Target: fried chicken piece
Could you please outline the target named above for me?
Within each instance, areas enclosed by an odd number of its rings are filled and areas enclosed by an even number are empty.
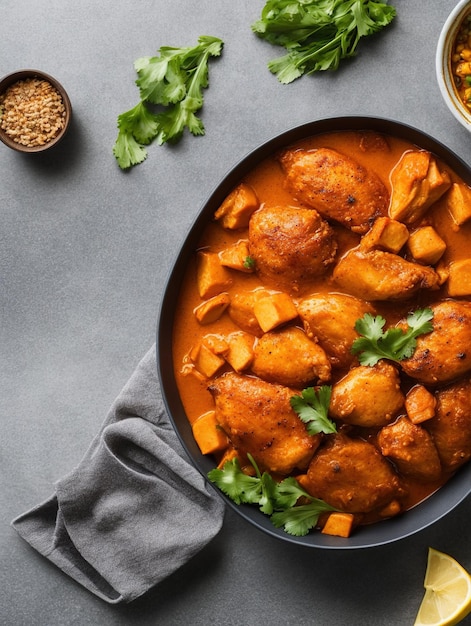
[[[329,410],[330,416],[349,424],[367,428],[384,426],[392,420],[404,406],[404,396],[400,388],[400,380],[398,371],[393,364],[380,360],[374,367],[360,366],[352,368],[340,381],[333,385]]]
[[[406,151],[391,173],[391,182],[392,186],[391,199],[389,210],[389,216],[393,219],[409,224],[416,222],[421,219],[429,208],[434,203],[447,191],[451,184],[450,175],[445,171],[440,172],[436,161],[429,151]]]
[[[326,444],[319,448],[308,467],[307,480],[302,484],[310,494],[345,512],[356,513],[365,513],[384,507],[392,501],[400,498],[405,494],[400,481],[392,466],[373,445],[363,440],[350,438],[344,434],[337,434],[328,437]]]
[[[467,378],[438,391],[436,395],[437,404],[435,417],[424,423],[424,427],[430,432],[436,446],[444,471],[453,471],[471,459],[471,379]]]
[[[307,336],[318,340],[319,344],[326,352],[333,367],[345,368],[349,367],[355,358],[351,351],[352,344],[359,336],[355,329],[355,322],[367,312],[374,314],[372,306],[365,302],[349,295],[337,293],[313,294],[298,301],[297,308]]]
[[[333,281],[342,289],[361,299],[372,301],[397,300],[407,299],[421,289],[438,289],[440,285],[440,277],[432,268],[408,261],[395,254],[379,250],[363,251],[359,248],[355,248],[346,253],[339,261],[333,272]]]
[[[442,471],[441,464],[437,449],[431,436],[427,430],[421,426],[413,424],[408,418],[402,416],[392,424],[383,427],[379,433],[377,440],[383,455],[391,459],[401,473],[422,482],[434,481],[439,479]]]
[[[283,475],[289,474],[296,468],[304,471],[320,442],[321,435],[308,435],[305,426],[291,407],[290,399],[295,393],[289,388],[264,381],[257,378],[229,372],[214,380],[208,388],[214,398],[216,409],[216,419],[228,436],[233,446],[243,454],[250,453],[261,468]]]
[[[314,150],[291,149],[284,152],[279,159],[286,174],[286,185],[300,202],[315,209],[325,218],[336,222],[359,234],[364,234],[377,217],[387,215],[389,200],[389,192],[377,174],[367,169],[352,159],[332,149],[321,148]]]
[[[263,207],[252,215],[249,225],[249,248],[251,257],[255,260],[256,270],[263,281],[276,287],[295,293],[302,290],[312,278],[323,275],[336,259],[337,243],[331,226],[314,210],[291,207]]]
[[[303,387],[309,383],[314,384],[324,383],[330,380],[331,370],[330,363],[324,350],[316,343],[310,340],[300,328],[294,327],[288,327],[280,331],[274,331],[266,333],[259,339],[254,348],[254,359],[252,365],[252,370],[256,375],[265,380],[293,387]]]
[[[404,372],[411,377],[423,383],[435,385],[449,382],[471,371],[471,302],[446,300],[430,307],[433,312],[433,332],[417,337],[417,344],[413,356],[400,362]]]

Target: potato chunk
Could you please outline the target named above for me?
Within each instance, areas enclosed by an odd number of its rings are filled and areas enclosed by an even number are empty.
[[[370,230],[361,238],[361,248],[365,250],[378,249],[397,254],[408,240],[409,234],[407,226],[401,222],[392,219],[388,217],[379,217],[374,223]]]
[[[192,429],[193,435],[203,455],[210,454],[226,449],[228,445],[228,438],[220,427],[216,419],[216,412],[212,410],[200,416],[193,424]]]
[[[435,265],[446,250],[446,244],[436,231],[432,226],[424,226],[414,231],[408,239],[407,246],[413,258],[418,262],[428,265]]]
[[[448,269],[449,273],[448,280],[448,294],[453,297],[462,296],[471,296],[471,259],[468,258],[451,263]]]
[[[225,360],[220,356],[214,353],[208,346],[203,343],[200,343],[192,348],[190,352],[190,358],[199,373],[208,378],[210,378],[216,374],[222,367],[225,363]]]
[[[271,294],[256,301],[254,305],[254,314],[263,332],[267,332],[283,324],[296,318],[298,314],[294,302],[288,294],[281,292]]]
[[[247,227],[252,213],[259,207],[259,202],[256,194],[250,186],[244,183],[240,183],[226,198],[216,212],[214,216],[216,220],[220,220],[222,227],[228,229],[235,230]]]
[[[199,251],[197,257],[197,282],[199,294],[202,299],[210,298],[226,290],[232,283],[232,279],[229,271],[221,265],[218,254],[206,251]]]
[[[447,207],[456,225],[460,226],[471,219],[471,188],[464,184],[458,183],[453,183],[447,195]]]
[[[354,519],[354,515],[350,513],[335,512],[330,514],[320,533],[337,536],[348,538],[350,535],[353,527]]]
[[[429,208],[434,203],[447,191],[451,184],[450,177],[446,171],[440,172],[437,164],[431,153],[423,150],[405,152],[392,172],[391,177],[392,190],[389,211],[390,218],[409,224],[416,222],[421,219]]]
[[[270,295],[270,291],[258,287],[257,289],[248,291],[239,291],[233,294],[228,310],[228,314],[232,320],[239,328],[256,336],[261,336],[263,332],[255,316],[254,309],[255,303],[259,300]]]
[[[241,372],[250,366],[254,357],[254,336],[242,331],[238,331],[230,334],[226,339],[229,348],[225,356],[226,361],[231,365],[236,372]]]
[[[219,258],[221,265],[239,271],[246,273],[252,273],[254,270],[254,263],[250,256],[249,251],[248,240],[240,240],[227,248],[219,252]]]
[[[196,318],[201,325],[205,325],[213,322],[220,318],[222,314],[230,303],[230,298],[228,293],[224,292],[204,302],[194,309],[194,314]]]

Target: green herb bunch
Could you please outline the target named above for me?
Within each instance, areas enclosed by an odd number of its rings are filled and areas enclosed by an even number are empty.
[[[181,137],[186,127],[195,136],[205,134],[203,121],[195,115],[203,105],[202,90],[208,86],[208,62],[210,58],[220,56],[224,43],[218,38],[207,36],[200,36],[196,47],[186,48],[160,47],[159,56],[139,58],[133,63],[138,75],[136,83],[140,91],[140,101],[136,106],[118,116],[118,136],[113,147],[113,152],[120,167],[125,170],[143,161],[147,156],[146,146],[155,140],[160,144],[167,142],[176,143]],[[158,113],[153,110],[152,104],[162,108]]]

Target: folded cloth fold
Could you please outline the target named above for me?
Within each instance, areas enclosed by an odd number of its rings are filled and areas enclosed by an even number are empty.
[[[176,570],[206,545],[220,531],[224,513],[224,504],[212,491],[208,491],[204,479],[188,461],[166,413],[160,392],[156,368],[155,344],[143,358],[112,406],[101,429],[78,466],[55,484],[55,493],[46,501],[13,520],[11,525],[30,545],[90,591],[110,603],[131,602]]]

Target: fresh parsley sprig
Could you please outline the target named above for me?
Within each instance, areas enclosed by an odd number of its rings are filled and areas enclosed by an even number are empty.
[[[244,473],[237,458],[227,461],[222,469],[216,468],[207,473],[209,480],[238,505],[243,503],[258,505],[261,512],[267,514],[275,527],[282,528],[289,534],[296,536],[303,536],[316,526],[321,513],[337,510],[321,500],[313,497],[305,491],[294,477],[289,477],[277,483],[268,472],[261,473],[252,455],[248,454],[248,458],[255,470],[257,476],[250,476]],[[301,497],[307,500],[307,504],[295,505]]]
[[[369,0],[268,0],[262,10],[260,19],[252,23],[252,29],[257,35],[270,43],[284,47],[287,51],[286,55],[270,61],[268,67],[281,83],[289,83],[303,75],[325,70],[336,70],[341,60],[356,55],[359,42],[361,38],[377,32],[389,24],[394,18],[396,14],[395,8],[384,2]]]
[[[290,398],[290,402],[291,406],[306,425],[307,432],[311,435],[322,433],[328,434],[337,432],[335,423],[329,419],[328,412],[331,396],[331,386],[323,385],[317,391],[312,387],[308,387],[302,391],[301,396],[295,395]]]
[[[368,313],[355,322],[355,329],[361,336],[352,343],[352,353],[359,355],[360,365],[373,366],[381,359],[387,359],[395,362],[399,362],[412,356],[416,347],[416,337],[433,331],[433,311],[429,308],[416,310],[407,317],[407,329],[405,330],[400,327],[389,328],[386,332],[383,331],[386,321],[381,315],[374,316]]]
[[[186,128],[195,136],[205,134],[203,122],[196,114],[201,108],[203,104],[202,90],[208,86],[208,64],[210,57],[220,56],[224,44],[220,39],[209,36],[201,36],[196,46],[187,48],[161,47],[158,56],[138,58],[134,65],[138,76],[136,83],[140,92],[140,102],[134,107],[118,116],[118,136],[113,147],[113,152],[121,169],[127,169],[142,162],[148,156],[145,147],[155,140],[160,144],[178,142]],[[164,109],[157,112],[151,109],[154,104]]]

